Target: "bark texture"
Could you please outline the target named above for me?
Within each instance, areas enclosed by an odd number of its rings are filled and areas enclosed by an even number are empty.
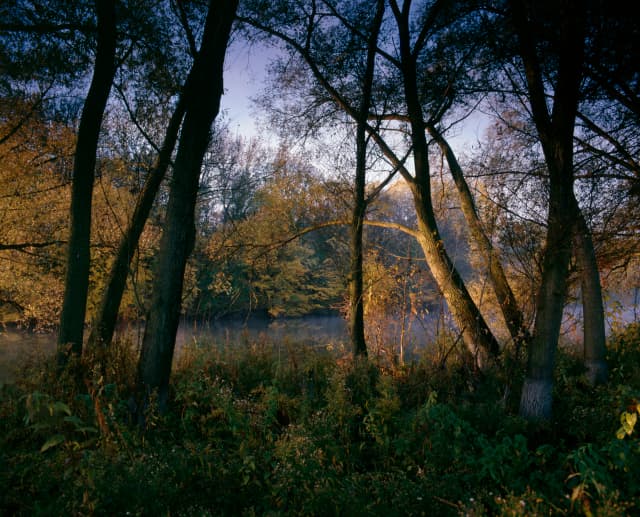
[[[549,201],[546,242],[543,258],[541,281],[537,297],[536,317],[533,336],[529,349],[526,378],[521,395],[520,415],[532,420],[547,420],[551,418],[552,402],[540,404],[539,400],[547,400],[547,393],[539,394],[542,389],[552,392],[555,358],[566,294],[568,267],[572,251],[571,244],[578,210],[573,191],[573,136],[577,112],[584,54],[584,21],[581,12],[576,12],[569,0],[560,1],[551,26],[559,38],[554,49],[557,57],[556,74],[553,84],[553,101],[550,113],[547,101],[548,84],[544,84],[542,67],[546,60],[537,53],[540,41],[547,35],[540,27],[550,21],[536,18],[535,3],[528,0],[511,0],[510,6],[513,25],[518,36],[519,52],[523,63],[532,114],[542,148],[549,175]]]
[[[552,395],[553,387],[553,383],[551,379],[544,379],[534,380],[527,378],[524,383],[522,392],[521,407],[526,409],[520,412],[522,416],[530,420],[535,420],[539,419],[540,415],[551,415],[553,399]]]
[[[487,364],[489,357],[498,357],[500,350],[498,343],[468,291],[461,277],[447,253],[438,229],[431,199],[430,176],[426,130],[418,87],[416,59],[420,48],[411,49],[411,35],[409,18],[410,2],[405,2],[401,11],[394,0],[392,7],[398,28],[400,48],[400,62],[407,112],[410,122],[415,177],[410,176],[406,171],[401,173],[410,186],[413,196],[420,233],[420,243],[431,271],[448,305],[449,309],[461,332],[463,339],[477,366],[483,369]]]
[[[70,354],[78,355],[82,353],[83,337],[89,281],[90,257],[90,241],[92,198],[98,141],[103,117],[115,73],[116,31],[116,12],[114,0],[97,0],[96,8],[98,21],[97,44],[97,51],[93,75],[80,120],[74,161],[70,215],[70,232],[65,283],[65,290],[58,337],[58,364],[62,367],[67,363]]]
[[[429,125],[428,129],[431,136],[439,146],[445,156],[459,195],[460,205],[471,236],[486,265],[492,287],[495,293],[506,324],[512,339],[518,351],[527,345],[530,339],[530,333],[524,322],[524,318],[509,283],[501,263],[499,253],[493,246],[485,231],[481,222],[470,190],[461,167],[452,149],[444,137],[433,125]]]
[[[575,252],[580,267],[583,314],[584,346],[584,360],[589,382],[593,386],[606,383],[608,378],[608,368],[606,360],[606,343],[604,313],[600,276],[591,233],[583,214],[578,212],[575,231]]]
[[[363,294],[364,286],[363,263],[364,259],[363,242],[363,230],[367,204],[365,188],[366,184],[367,158],[367,134],[366,129],[371,103],[372,89],[374,74],[377,43],[384,10],[384,0],[378,0],[376,10],[368,40],[365,72],[363,79],[362,95],[357,117],[356,142],[356,161],[354,203],[352,214],[351,229],[350,295],[350,309],[349,326],[354,356],[367,356],[364,323],[364,299]]]
[[[175,146],[185,111],[183,93],[171,117],[161,149],[154,168],[148,175],[142,190],[137,200],[131,220],[120,242],[115,260],[111,267],[107,284],[102,296],[98,312],[88,339],[88,346],[108,346],[112,340],[121,302],[125,288],[131,262],[133,258],[145,225],[154,203],[157,193],[169,167],[171,155]]]
[[[157,400],[161,411],[166,407],[170,374],[181,307],[181,299],[186,262],[193,248],[195,236],[194,214],[203,156],[208,145],[211,126],[218,113],[223,89],[223,63],[238,2],[234,0],[215,1],[211,0],[203,33],[201,47],[194,64],[194,82],[186,101],[186,111],[173,172],[164,231],[160,245],[158,261],[155,267],[150,310],[148,315],[138,367],[138,417],[143,416],[144,406],[153,392],[157,392]]]

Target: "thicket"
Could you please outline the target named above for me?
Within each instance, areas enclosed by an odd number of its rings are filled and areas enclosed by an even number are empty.
[[[124,342],[113,347],[105,356],[82,359],[89,374],[80,390],[77,380],[58,376],[54,366],[38,361],[25,369],[17,383],[0,387],[0,515],[630,515],[640,511],[640,441],[636,424],[640,394],[640,325],[632,325],[610,339],[608,349],[611,378],[609,385],[593,388],[587,383],[580,358],[569,349],[560,350],[556,372],[554,420],[549,423],[531,423],[516,417],[523,365],[513,362],[479,376],[451,355],[446,368],[442,368],[433,348],[414,363],[399,367],[374,360],[355,361],[310,348],[261,343],[233,347],[195,346],[184,353],[175,369],[169,411],[160,415],[152,402],[146,411],[144,430],[129,422],[129,402],[134,378],[135,350]]]

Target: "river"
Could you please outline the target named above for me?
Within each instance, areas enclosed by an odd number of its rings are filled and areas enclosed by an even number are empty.
[[[176,352],[177,356],[186,345],[194,343],[206,346],[214,345],[233,346],[257,343],[266,343],[284,347],[293,346],[308,346],[336,350],[348,350],[348,330],[346,322],[342,317],[330,316],[308,316],[300,318],[285,318],[272,320],[261,318],[252,318],[245,320],[224,320],[211,323],[183,322],[179,328],[176,341]],[[54,333],[36,333],[18,329],[0,329],[0,384],[10,382],[15,378],[16,371],[29,359],[39,359],[49,356],[54,353],[56,337]],[[406,352],[433,340],[436,325],[419,322],[413,318],[406,318],[403,332],[402,321],[387,321],[384,325],[372,330],[369,337],[369,346],[375,350],[378,343],[394,343],[398,345],[402,342]],[[126,327],[121,327],[118,332],[119,337],[127,336],[135,343],[141,343],[143,329],[139,324]]]
[[[196,343],[200,346],[220,345],[225,346],[238,346],[256,343],[267,343],[285,348],[291,346],[308,346],[347,351],[349,344],[347,324],[343,318],[333,315],[295,318],[269,319],[256,317],[243,320],[221,320],[211,323],[183,322],[179,327],[176,342],[176,356],[186,345]],[[451,322],[443,323],[443,314],[432,313],[420,319],[410,316],[395,320],[386,318],[370,326],[367,341],[371,353],[376,354],[383,344],[387,347],[392,344],[397,355],[402,343],[404,359],[410,359],[413,352],[421,350],[429,343],[433,343],[438,330],[443,325],[450,326]],[[38,360],[54,353],[56,337],[54,333],[35,333],[22,330],[0,327],[0,385],[14,380],[17,369],[31,358]],[[639,311],[636,303],[624,305],[617,302],[617,308],[610,300],[607,312],[607,335],[615,327],[619,328],[632,321],[638,321]],[[566,342],[581,342],[581,307],[577,304],[566,307],[562,333]],[[143,329],[140,324],[119,328],[119,336],[127,335],[134,343],[141,343]]]

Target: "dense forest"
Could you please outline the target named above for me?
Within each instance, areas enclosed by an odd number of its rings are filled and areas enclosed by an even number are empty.
[[[1,385],[0,513],[80,515],[106,514],[513,515],[563,514],[622,515],[638,512],[640,452],[636,423],[640,409],[640,330],[623,314],[640,289],[640,48],[640,25],[622,2],[557,0],[4,0],[0,14],[0,325],[56,334],[56,357],[29,361],[14,383]],[[350,351],[312,350],[295,343],[198,343],[176,359],[176,334],[181,320],[208,321],[252,316],[274,319],[336,313],[348,322]],[[220,100],[237,85],[226,81],[228,55],[241,45],[269,57],[265,82],[253,101],[257,136],[231,129]],[[412,343],[412,356],[405,355],[405,329],[435,313],[441,316],[432,343]],[[142,325],[138,342],[114,333],[122,321]],[[384,340],[382,329],[402,321],[401,339]]]

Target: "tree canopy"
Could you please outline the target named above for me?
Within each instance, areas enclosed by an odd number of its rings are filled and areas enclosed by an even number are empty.
[[[450,329],[471,371],[505,368],[510,354],[527,362],[520,412],[529,419],[551,418],[554,364],[566,305],[580,299],[584,328],[581,344],[590,383],[606,382],[604,298],[628,296],[637,287],[639,166],[638,48],[632,42],[639,25],[618,3],[511,0],[456,2],[440,0],[335,1],[331,0],[225,1],[114,0],[8,2],[0,8],[0,212],[5,223],[0,240],[0,311],[1,321],[58,328],[60,346],[82,353],[85,325],[91,326],[89,346],[109,346],[117,317],[145,321],[146,328],[138,381],[149,390],[160,387],[166,393],[179,317],[212,319],[253,313],[272,318],[330,312],[348,317],[354,354],[366,355],[381,319],[414,317],[443,303],[454,324]],[[237,85],[224,83],[224,59],[233,40],[279,48],[254,109],[263,115],[265,139],[250,139],[230,132],[220,114],[220,97]]]

